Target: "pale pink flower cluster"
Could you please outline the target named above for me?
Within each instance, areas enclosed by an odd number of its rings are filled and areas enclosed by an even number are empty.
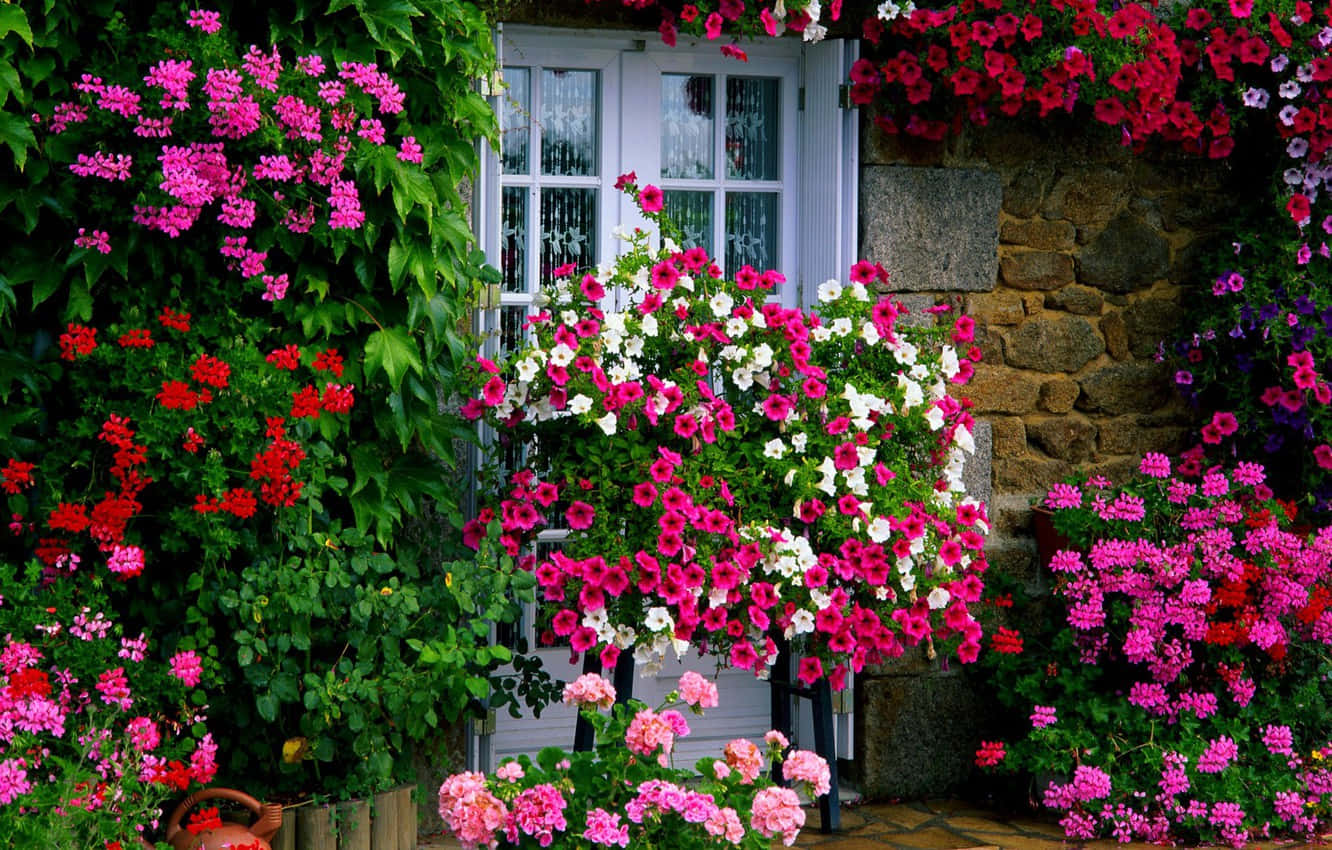
[[[782,776],[789,781],[807,782],[812,788],[814,797],[830,793],[830,767],[824,758],[813,752],[805,750],[795,750],[786,756],[782,765]]]
[[[507,761],[496,769],[496,777],[509,782],[515,782],[524,776],[525,772],[520,763],[516,761]]]
[[[667,711],[659,714],[651,709],[643,709],[636,713],[625,734],[626,745],[631,752],[646,756],[651,755],[659,750],[658,762],[665,766],[673,749],[676,734],[688,734],[688,728],[682,715],[674,711]]]
[[[719,696],[716,684],[695,671],[688,671],[681,676],[678,686],[678,690],[680,697],[685,703],[701,709],[719,706]]]
[[[764,765],[764,758],[762,752],[757,745],[747,739],[734,739],[725,746],[724,753],[726,764],[741,775],[743,784],[752,784],[761,771]]]
[[[506,805],[485,788],[485,775],[474,772],[465,772],[448,777],[440,788],[438,809],[440,817],[465,848],[474,848],[483,845],[493,849],[498,843],[497,832],[504,827],[508,819],[508,811]]]
[[[723,837],[731,844],[738,845],[744,837],[745,833],[743,825],[736,810],[730,807],[723,807],[717,809],[703,824],[709,834],[719,837]]]
[[[562,700],[565,705],[590,706],[594,705],[603,710],[609,710],[615,702],[616,692],[612,684],[603,677],[595,673],[586,673],[566,685],[562,695]]]
[[[763,835],[770,838],[780,835],[785,846],[792,846],[805,822],[805,815],[800,806],[799,798],[793,789],[775,786],[762,789],[755,795],[751,815],[751,826]]]

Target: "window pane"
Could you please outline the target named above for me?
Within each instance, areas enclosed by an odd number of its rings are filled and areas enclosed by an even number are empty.
[[[504,68],[504,78],[510,87],[502,97],[503,105],[501,148],[502,156],[502,171],[506,174],[526,174],[530,172],[529,157],[529,138],[531,117],[530,104],[530,71],[526,68]]]
[[[732,274],[742,266],[749,265],[760,271],[776,268],[779,213],[779,194],[771,192],[728,192],[726,196],[725,222],[726,226],[726,255],[725,266],[728,274]]]
[[[688,248],[701,246],[712,256],[714,251],[713,240],[713,193],[704,191],[688,191],[668,190],[663,193],[664,211],[671,221],[682,231],[684,248]]]
[[[597,225],[596,218],[597,189],[588,188],[542,188],[541,193],[541,280],[545,283],[554,268],[571,262],[580,268],[590,266],[595,262]]]
[[[517,350],[523,343],[526,333],[523,327],[526,322],[528,314],[528,307],[521,305],[505,305],[500,308],[500,350],[506,354]]]
[[[726,156],[727,178],[743,180],[779,180],[779,81],[775,78],[733,78],[727,78],[726,93]]]
[[[713,177],[714,131],[714,78],[710,76],[662,74],[662,89],[661,174],[663,178],[703,179]]]
[[[507,292],[528,292],[526,279],[527,269],[528,190],[524,187],[504,187],[502,191],[501,250],[502,289]]]
[[[541,89],[542,173],[547,175],[568,176],[593,176],[597,174],[598,126],[598,72],[555,69],[546,69],[542,71]]]

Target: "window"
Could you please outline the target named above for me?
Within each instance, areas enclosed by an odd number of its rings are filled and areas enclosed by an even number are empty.
[[[499,36],[505,89],[495,100],[501,123],[501,150],[487,161],[474,201],[478,232],[488,256],[501,270],[501,281],[477,319],[492,356],[519,347],[540,286],[559,265],[590,266],[613,260],[619,245],[610,232],[644,224],[631,202],[613,187],[619,174],[634,170],[640,183],[662,187],[666,209],[683,233],[686,244],[704,246],[728,274],[745,265],[782,270],[788,282],[773,296],[789,306],[813,304],[816,286],[832,276],[842,278],[856,258],[856,115],[839,107],[839,89],[855,56],[854,45],[834,40],[810,46],[789,38],[745,46],[751,58],[746,64],[721,56],[714,41],[668,48],[654,34],[596,33],[509,26]],[[743,672],[731,671],[728,698],[743,701],[730,716],[711,719],[690,745],[706,749],[738,735],[760,735],[767,728],[768,688]],[[501,755],[533,751],[554,740],[572,742],[572,720],[554,711],[516,723],[503,716],[476,764],[482,766]],[[563,679],[578,674],[566,648],[541,652],[547,671]],[[643,679],[635,682],[635,694],[654,704],[681,673],[667,669],[659,686]],[[528,616],[516,637],[538,646],[536,617]],[[564,532],[553,528],[543,532],[538,547],[555,545]]]
[[[617,176],[629,170],[663,189],[666,208],[685,235],[686,247],[696,244],[708,249],[728,274],[744,265],[781,270],[789,280],[777,297],[790,306],[812,303],[814,288],[829,277],[842,277],[855,259],[855,117],[838,106],[839,86],[853,57],[853,46],[836,40],[811,46],[790,38],[751,45],[749,63],[721,57],[714,42],[667,48],[654,36],[637,38],[620,33],[589,35],[563,30],[509,26],[500,39],[505,90],[497,99],[501,121],[501,152],[488,163],[476,204],[482,244],[503,275],[499,293],[482,320],[482,329],[494,333],[499,351],[519,345],[535,294],[552,269],[569,262],[585,267],[612,260],[619,247],[609,236],[614,228],[643,224],[632,204],[613,188]]]

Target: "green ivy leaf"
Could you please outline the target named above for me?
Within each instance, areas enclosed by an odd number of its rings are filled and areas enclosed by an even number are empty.
[[[423,368],[417,345],[404,328],[395,326],[382,329],[373,333],[367,338],[365,346],[365,373],[367,377],[372,377],[376,371],[382,370],[387,374],[392,389],[397,392],[408,369],[421,376]]]
[[[26,165],[28,149],[36,146],[36,139],[28,120],[19,116],[6,112],[0,112],[0,141],[9,147],[14,156],[17,167],[21,172]],[[0,9],[9,8],[0,4]]]
[[[0,4],[0,38],[12,33],[17,33],[29,47],[33,47],[33,34],[25,13],[19,4]]]

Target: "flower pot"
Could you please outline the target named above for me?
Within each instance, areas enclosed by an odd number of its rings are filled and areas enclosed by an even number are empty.
[[[1040,567],[1046,567],[1055,554],[1061,550],[1077,550],[1068,538],[1056,530],[1053,521],[1053,511],[1043,506],[1032,507],[1033,525]]]
[[[405,785],[367,798],[335,804],[299,804],[290,808],[283,826],[271,841],[273,850],[414,850],[417,838],[415,808],[413,800],[414,785]]]

